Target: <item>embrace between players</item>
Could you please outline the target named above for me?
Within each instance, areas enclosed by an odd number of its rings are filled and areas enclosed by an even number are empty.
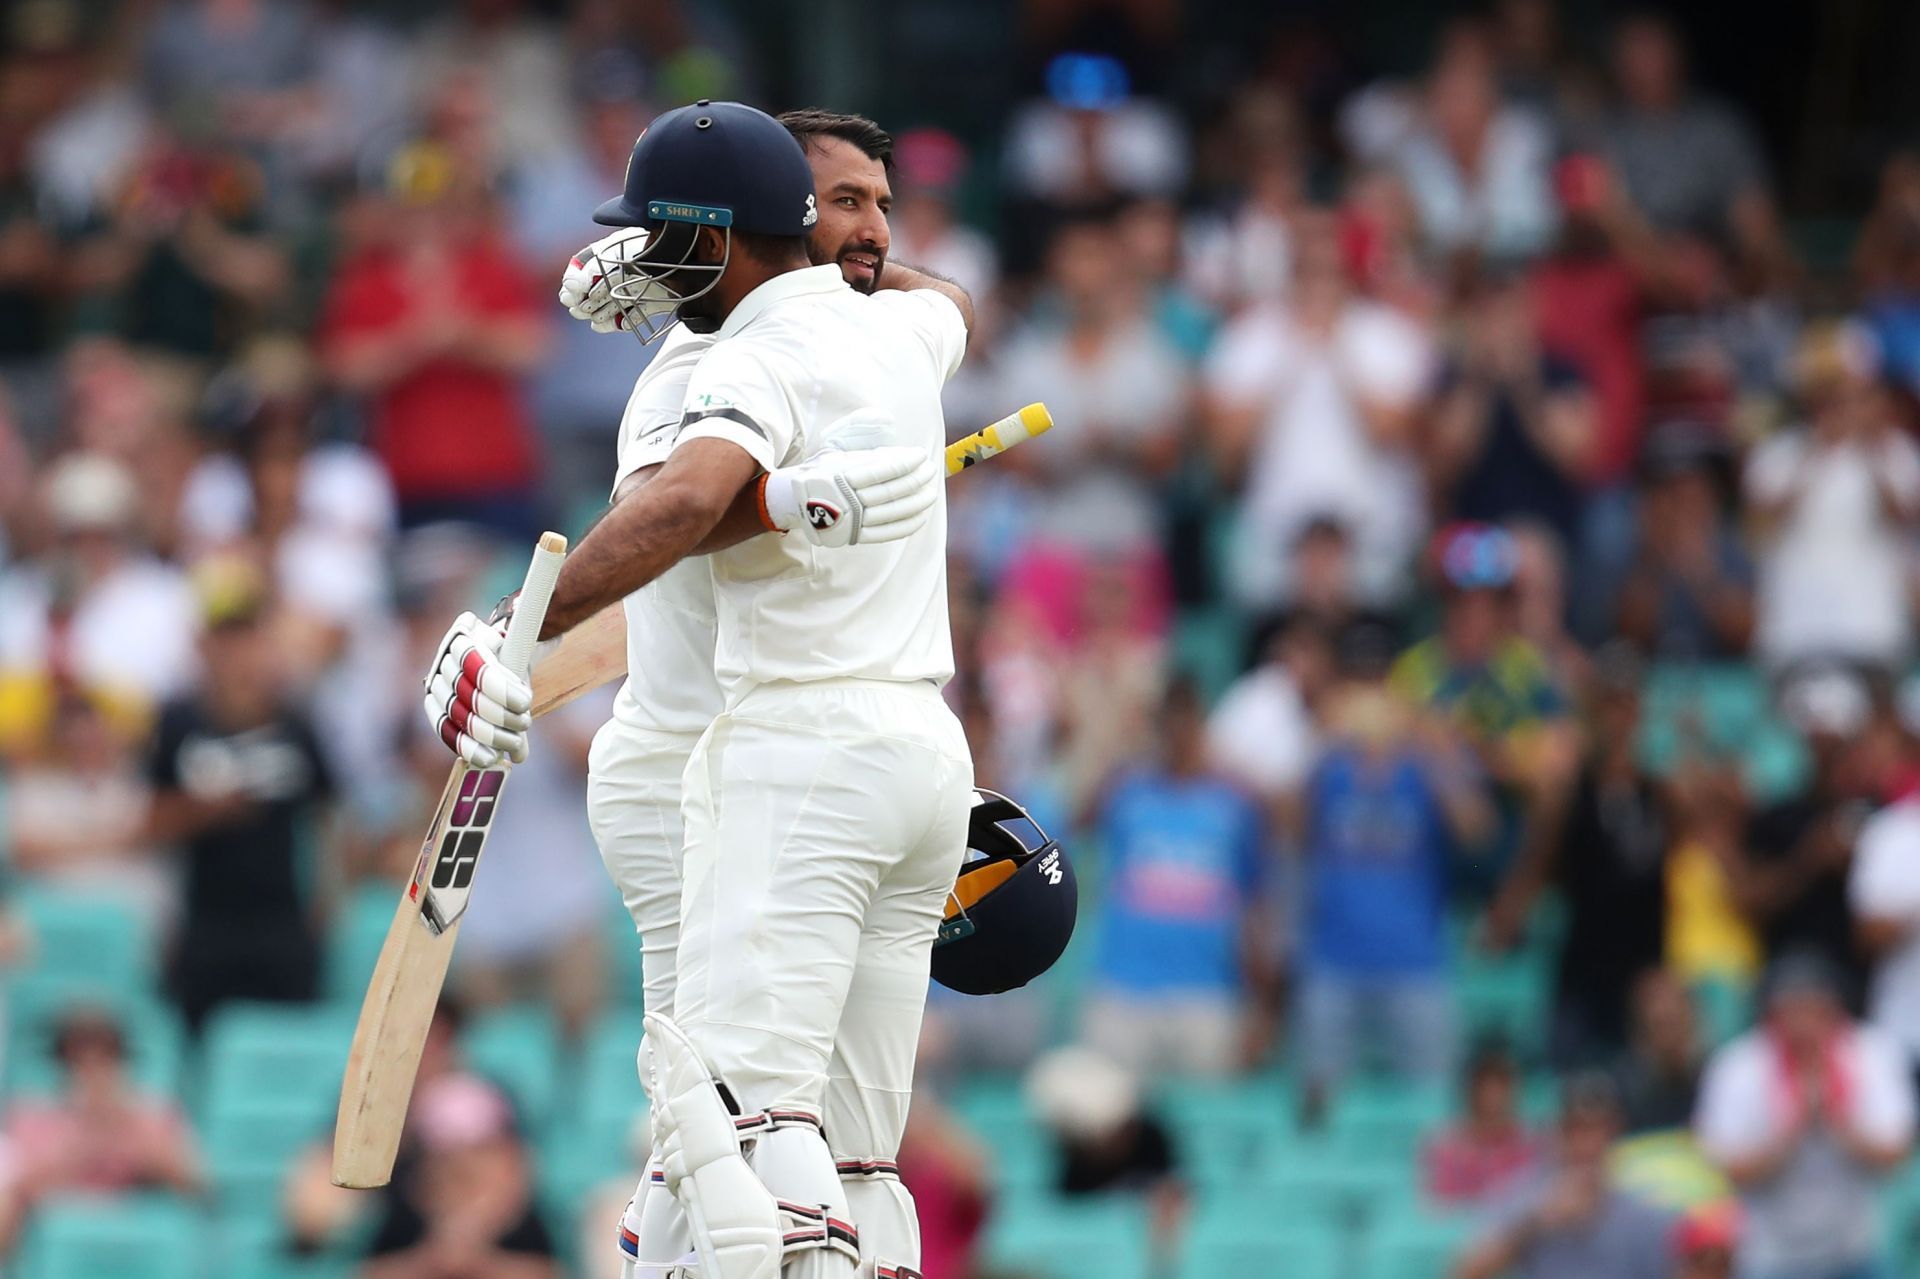
[[[1015,833],[1029,826],[1017,804],[975,792],[967,743],[938,691],[954,671],[948,620],[940,390],[965,355],[971,300],[951,282],[887,261],[890,141],[871,121],[811,111],[774,119],[741,104],[703,101],[658,116],[635,144],[623,191],[594,214],[620,230],[576,255],[560,293],[576,318],[662,342],[624,410],[612,507],[566,560],[546,615],[543,640],[624,599],[629,677],[590,755],[589,819],[641,937],[647,1022],[638,1060],[652,1109],[653,1154],[618,1232],[628,1279],[915,1276],[920,1257],[914,1206],[893,1165],[905,1122],[928,973],[976,993],[1020,985],[1053,962],[1072,928],[1072,880],[1055,845]],[[447,633],[426,680],[426,713],[452,749],[478,768],[526,756],[532,689],[499,660],[503,624],[464,614]]]

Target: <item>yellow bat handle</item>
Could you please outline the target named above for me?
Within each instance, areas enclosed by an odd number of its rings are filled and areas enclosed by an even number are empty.
[[[951,475],[996,455],[1051,428],[1054,420],[1043,403],[1032,403],[985,428],[946,446],[947,473]]]

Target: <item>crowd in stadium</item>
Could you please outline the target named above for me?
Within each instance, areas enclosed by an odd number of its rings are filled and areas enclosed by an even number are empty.
[[[904,1169],[923,1215],[926,1278],[1259,1275],[1569,1279],[1886,1279],[1920,1265],[1920,690],[1912,671],[1920,460],[1920,153],[1892,153],[1844,251],[1815,261],[1789,232],[1752,122],[1692,75],[1680,31],[1657,15],[1627,16],[1575,49],[1548,0],[1506,0],[1442,26],[1413,75],[1326,74],[1311,43],[1253,60],[1211,110],[1138,89],[1138,66],[1060,37],[988,138],[894,119],[892,257],[954,277],[982,317],[947,403],[951,436],[1043,399],[1053,432],[951,483],[954,682],[981,783],[1014,794],[1071,851],[1083,886],[1080,936],[1055,973],[985,1001],[934,991]],[[451,760],[420,718],[417,673],[449,617],[509,590],[540,528],[582,529],[607,500],[617,415],[650,349],[568,320],[553,291],[651,114],[699,96],[754,98],[765,55],[726,6],[658,0],[452,0],[403,13],[317,0],[13,0],[0,29],[0,1236],[24,1279],[112,1274],[465,1279],[619,1274],[612,1235],[642,1141],[637,946],[585,823],[584,760],[611,688],[542,721],[495,826],[392,1191],[365,1197],[326,1184],[325,1136],[358,996]]]

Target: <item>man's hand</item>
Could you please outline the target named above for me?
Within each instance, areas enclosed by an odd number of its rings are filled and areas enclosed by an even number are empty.
[[[829,450],[795,466],[774,470],[758,481],[762,521],[770,530],[795,534],[812,544],[830,548],[901,540],[922,528],[934,503],[942,477],[930,452],[907,446],[889,446],[848,451]]]
[[[585,247],[574,254],[564,274],[559,291],[559,300],[575,318],[587,321],[595,332],[629,331],[633,326],[626,304],[614,299],[610,288],[624,279],[626,264],[640,255],[649,239],[645,231],[628,228],[620,230]]]
[[[448,748],[474,768],[491,768],[506,760],[517,763],[527,758],[533,692],[528,681],[512,673],[498,657],[506,628],[482,621],[469,611],[457,618],[438,647],[424,682],[424,709],[430,724]]]

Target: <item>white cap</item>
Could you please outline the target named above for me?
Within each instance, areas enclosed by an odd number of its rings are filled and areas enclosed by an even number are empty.
[[[1048,1053],[1035,1064],[1026,1080],[1027,1097],[1035,1112],[1050,1126],[1069,1138],[1094,1139],[1110,1134],[1137,1114],[1139,1103],[1139,1086],[1132,1072],[1090,1048],[1069,1045]]]
[[[1840,737],[1851,736],[1864,727],[1872,713],[1872,697],[1863,680],[1856,673],[1841,667],[1825,667],[1792,677],[1782,695],[1783,708],[1789,722],[1804,735],[1818,733]]]
[[[129,525],[137,512],[139,498],[136,480],[129,468],[114,458],[98,453],[75,453],[59,460],[50,469],[43,484],[47,510],[60,531],[107,529],[116,531]]]

